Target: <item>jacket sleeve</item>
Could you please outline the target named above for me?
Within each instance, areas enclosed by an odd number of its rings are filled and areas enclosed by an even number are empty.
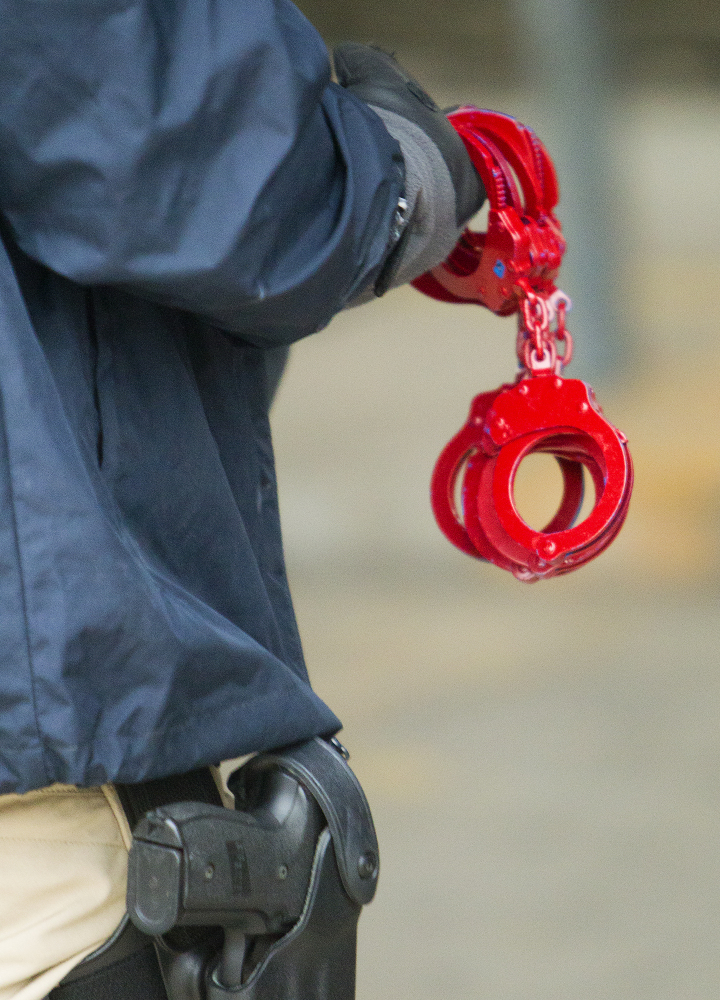
[[[192,312],[259,345],[286,343],[317,330],[379,273],[404,175],[401,150],[369,107],[330,81],[328,56],[318,33],[289,0],[15,0],[0,0],[0,210],[16,241],[28,255],[78,283],[119,286],[160,303]]]

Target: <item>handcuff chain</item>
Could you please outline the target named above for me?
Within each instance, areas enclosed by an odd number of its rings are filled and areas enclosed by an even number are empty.
[[[565,316],[572,303],[568,296],[557,288],[548,294],[536,292],[525,277],[517,282],[523,294],[519,302],[517,352],[519,363],[529,375],[552,371],[557,375],[572,359],[573,344],[572,337],[565,325]],[[557,345],[564,342],[564,352],[560,355]]]

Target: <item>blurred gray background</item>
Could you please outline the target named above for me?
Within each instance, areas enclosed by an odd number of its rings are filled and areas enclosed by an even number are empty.
[[[592,382],[610,419],[628,434],[636,468],[636,488],[626,528],[608,552],[575,574],[529,586],[455,551],[433,525],[427,485],[436,456],[464,421],[471,396],[513,377],[514,324],[477,307],[441,305],[407,288],[337,318],[329,329],[295,346],[273,417],[289,570],[313,684],[345,722],[344,738],[371,802],[381,841],[382,873],[378,897],[361,920],[358,1000],[551,1000],[716,1000],[720,993],[720,572],[720,408],[717,373],[720,360],[720,3],[703,0],[592,4],[574,0],[367,0],[300,0],[329,45],[345,39],[376,42],[395,52],[441,103],[469,102],[512,113],[535,128],[555,159],[562,188],[561,216],[569,245],[560,283],[576,302],[568,324],[576,337],[576,356],[568,374]],[[517,494],[522,514],[539,526],[560,495],[552,458],[524,464]]]

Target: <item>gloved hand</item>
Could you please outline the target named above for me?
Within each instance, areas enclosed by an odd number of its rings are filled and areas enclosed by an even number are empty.
[[[482,205],[485,195],[482,183],[461,140],[443,113],[415,79],[408,75],[391,56],[377,49],[356,43],[347,43],[335,49],[333,58],[339,84],[368,104],[380,116],[389,132],[400,144],[406,168],[405,192],[406,208],[400,207],[392,248],[373,289],[349,303],[355,305],[389,289],[408,282],[443,261],[453,249],[466,222]]]

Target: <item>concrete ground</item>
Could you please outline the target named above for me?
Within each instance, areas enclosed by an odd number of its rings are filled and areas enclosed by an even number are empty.
[[[574,575],[529,586],[455,551],[434,528],[426,489],[435,456],[464,420],[471,396],[513,376],[513,325],[476,308],[441,305],[407,289],[336,319],[329,330],[297,346],[273,416],[290,577],[314,686],[345,722],[344,738],[372,805],[381,843],[382,871],[378,896],[361,920],[358,1000],[477,1000],[715,1000],[720,994],[720,572],[720,410],[717,387],[718,341],[720,98],[706,93],[641,97],[627,105],[617,131],[628,169],[626,196],[635,218],[625,293],[631,341],[625,370],[596,388],[608,416],[628,434],[636,466],[636,489],[627,525],[610,550]],[[538,522],[558,496],[551,459],[531,470],[522,485],[521,511]],[[684,205],[697,214],[684,231],[673,214]],[[569,374],[586,377],[580,349]]]

